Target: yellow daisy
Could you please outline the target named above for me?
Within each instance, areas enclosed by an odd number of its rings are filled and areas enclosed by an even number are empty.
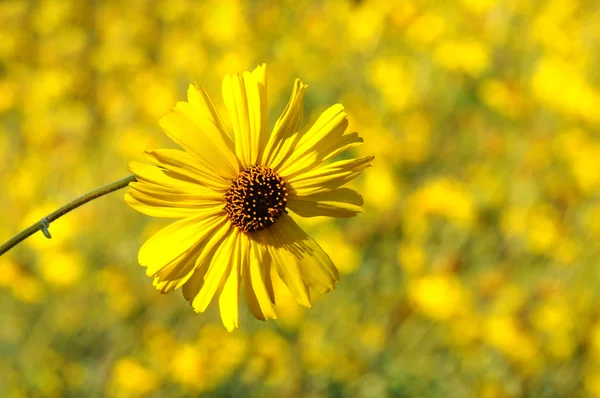
[[[154,234],[140,249],[138,258],[148,275],[154,277],[154,285],[164,294],[182,286],[183,294],[197,312],[203,312],[216,294],[219,298],[220,313],[225,327],[230,331],[238,326],[238,309],[240,289],[243,284],[249,308],[255,317],[262,320],[276,317],[272,276],[281,278],[297,301],[308,308],[311,304],[311,290],[324,293],[333,290],[338,279],[338,271],[328,256],[316,242],[304,232],[288,214],[287,209],[303,217],[325,216],[334,217],[351,217],[362,211],[362,198],[356,191],[341,187],[371,165],[372,156],[329,162],[331,158],[363,142],[357,133],[345,133],[349,122],[343,108],[339,103],[326,110],[309,129],[300,130],[303,108],[303,96],[307,86],[297,78],[288,104],[270,133],[267,126],[266,67],[263,63],[252,72],[224,76],[222,88],[224,100],[234,132],[226,127],[205,91],[197,85],[189,85],[187,102],[180,102],[159,122],[165,133],[185,150],[161,149],[144,151],[153,165],[131,162],[130,169],[137,178],[124,198],[131,207],[149,216],[181,219]]]

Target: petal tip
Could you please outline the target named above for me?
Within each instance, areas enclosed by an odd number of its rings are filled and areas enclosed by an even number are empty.
[[[252,73],[264,73],[266,70],[266,63],[264,63],[257,65],[257,66],[253,71]]]

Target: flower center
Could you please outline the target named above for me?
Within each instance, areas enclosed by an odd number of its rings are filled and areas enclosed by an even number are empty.
[[[225,195],[225,209],[232,224],[245,232],[253,232],[262,230],[272,225],[285,211],[287,196],[285,181],[269,167],[259,165],[255,165],[240,173],[238,177],[234,180],[230,188]]]

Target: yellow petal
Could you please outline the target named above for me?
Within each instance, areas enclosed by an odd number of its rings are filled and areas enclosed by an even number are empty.
[[[202,286],[192,303],[195,311],[200,312],[204,312],[219,288],[221,288],[225,278],[229,275],[232,265],[234,253],[240,233],[237,228],[233,228],[228,236],[224,240],[215,253],[206,272]]]
[[[162,293],[167,293],[180,287],[187,282],[194,272],[194,265],[198,256],[199,249],[195,249],[188,252],[185,257],[174,262],[159,271],[154,277],[153,285]]]
[[[279,234],[280,247],[279,252],[284,250],[289,253],[288,258],[296,262],[303,280],[310,288],[322,293],[328,292],[334,289],[337,280],[339,280],[339,274],[337,269],[329,257],[318,244],[299,227],[291,217],[284,215],[269,229],[273,229],[275,234]]]
[[[203,237],[194,250],[190,252],[189,258],[192,262],[180,267],[175,261],[170,265],[162,269],[155,274],[154,286],[163,293],[174,290],[184,285],[184,287],[188,285],[188,281],[197,273],[204,275],[217,248],[230,230],[230,223],[225,217],[218,225],[212,228],[212,232]],[[184,297],[186,295],[184,290]]]
[[[133,195],[131,192],[124,195],[124,199],[127,204],[134,209],[144,214],[155,217],[168,218],[184,218],[191,217],[198,214],[198,209],[194,208],[185,208],[173,206],[165,206],[158,204],[151,199],[147,199],[139,194]]]
[[[331,154],[332,142],[339,142],[348,125],[347,116],[342,105],[337,104],[324,111],[312,127],[305,133],[300,138],[292,153],[277,170],[281,175],[290,176],[301,171],[309,169],[322,161],[326,157]]]
[[[271,259],[266,248],[263,244],[250,238],[250,254],[249,261],[243,274],[245,289],[248,305],[253,315],[259,320],[273,319],[277,318],[271,292],[273,291],[272,283],[270,279],[271,265]]]
[[[207,116],[212,123],[216,125],[221,134],[226,134],[229,139],[228,145],[233,145],[233,138],[224,124],[220,116],[205,90],[201,87],[195,84],[189,86],[187,94],[189,103],[204,110],[207,114]],[[225,141],[228,141],[224,138]]]
[[[260,233],[264,240],[265,245],[268,249],[277,273],[287,286],[293,296],[299,304],[307,307],[311,307],[310,294],[307,284],[302,276],[301,266],[300,261],[302,257],[295,249],[295,241],[299,236],[281,235],[279,227],[289,219],[291,220],[288,215],[284,214],[275,224]]]
[[[327,160],[349,149],[357,146],[363,143],[363,138],[359,136],[357,132],[352,132],[354,133],[345,134],[340,137],[330,140],[328,144],[322,151],[324,153],[329,153],[323,157],[323,161]]]
[[[154,188],[164,192],[179,193],[186,193],[198,192],[199,188],[202,192],[206,188],[182,175],[162,169],[153,165],[133,161],[129,163],[129,169],[136,177],[139,182],[143,182],[154,187]]]
[[[206,245],[196,262],[195,267],[195,271],[188,281],[183,286],[183,296],[192,304],[194,299],[198,294],[204,283],[204,278],[208,270],[214,256],[219,247],[223,244],[224,240],[232,233],[232,227],[228,220],[219,229],[214,232],[206,244]]]
[[[237,74],[225,76],[222,87],[224,101],[228,111],[233,127],[235,139],[235,151],[243,167],[248,167],[260,162],[260,157],[265,147],[268,138],[267,121],[266,68],[264,64],[257,67],[252,73],[246,72],[242,75]]]
[[[233,164],[230,161],[233,157],[226,146],[219,145],[213,135],[214,131],[204,131],[192,120],[191,120],[187,111],[189,107],[180,102],[168,114],[161,118],[159,122],[164,131],[169,137],[183,148],[187,152],[192,155],[207,173],[211,173],[216,177],[220,176],[227,179],[231,179],[236,177],[239,171],[237,163]]]
[[[125,201],[133,208],[145,214],[157,217],[176,218],[181,218],[190,217],[198,214],[198,211],[206,208],[222,206],[223,200],[223,195],[201,185],[188,183],[184,181],[174,179],[163,173],[162,170],[154,166],[148,166],[157,172],[156,177],[154,182],[150,182],[140,177],[139,181],[130,183],[130,192],[125,195]],[[155,184],[161,180],[167,180],[166,186]],[[173,180],[181,183],[177,186],[173,187],[169,180]]]
[[[288,198],[287,207],[302,217],[311,217],[322,216],[342,218],[354,217],[357,213],[362,213],[363,200],[361,195],[349,188],[338,188],[333,190],[316,194],[305,196],[299,196],[293,195]]]
[[[131,187],[130,194],[136,199],[143,202],[147,201],[150,205],[198,209],[209,207],[213,207],[222,206],[224,202],[223,195],[206,188],[195,192],[187,193],[174,193],[162,190],[154,185],[141,182],[133,182],[128,185]]]
[[[209,267],[201,267],[195,269],[192,275],[186,282],[183,286],[182,291],[184,298],[193,306],[193,301],[198,294],[204,283],[204,278]]]
[[[275,169],[289,156],[296,142],[302,119],[303,113],[303,98],[305,90],[308,86],[302,83],[300,79],[296,79],[293,88],[290,98],[282,114],[276,122],[272,133],[267,144],[263,158],[263,163]]]
[[[223,285],[219,299],[219,306],[222,322],[229,332],[238,327],[239,307],[239,301],[240,275],[242,264],[248,257],[248,240],[242,234],[236,243],[231,260],[231,265],[229,273]]]
[[[204,106],[198,106],[188,102],[178,102],[175,107],[174,111],[190,120],[196,128],[198,132],[197,139],[202,141],[203,154],[209,151],[216,153],[221,154],[223,162],[227,165],[230,170],[236,173],[239,171],[238,165],[238,161],[235,155],[235,148],[233,140],[223,128],[219,119],[215,120],[214,114]],[[190,91],[195,92],[196,88],[190,85]]]
[[[268,106],[267,89],[266,64],[261,64],[252,73],[253,81],[245,80],[246,87],[249,103],[249,109],[260,110],[260,113],[256,112],[251,112],[251,123],[254,127],[253,142],[253,150],[257,151],[255,163],[262,163],[262,155],[268,141],[270,133],[268,127]]]
[[[330,164],[318,167],[310,171],[288,178],[284,177],[289,185],[290,191],[299,196],[309,195],[327,191],[338,188],[356,177],[366,168],[372,166],[373,155],[361,158],[338,161]]]
[[[230,180],[210,171],[189,154],[183,151],[172,149],[159,149],[155,150],[148,150],[144,151],[144,155],[155,164],[165,169],[165,174],[174,176],[180,179],[198,183],[217,192],[224,192],[230,187]]]
[[[208,236],[222,223],[226,216],[222,209],[217,208],[215,209],[208,209],[196,216],[177,221],[164,228],[148,239],[140,249],[138,256],[139,263],[143,266],[147,267],[146,274],[151,276],[167,266],[198,246],[204,243],[204,238]]]

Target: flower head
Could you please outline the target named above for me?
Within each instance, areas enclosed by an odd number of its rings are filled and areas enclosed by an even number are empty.
[[[328,256],[315,241],[304,232],[288,214],[288,209],[303,217],[325,216],[334,217],[351,217],[362,211],[362,198],[356,191],[341,187],[371,164],[373,156],[329,162],[331,158],[363,142],[357,133],[345,133],[348,123],[343,107],[338,104],[327,109],[309,129],[300,130],[303,94],[307,86],[297,79],[288,104],[270,132],[267,127],[266,67],[262,64],[251,73],[228,75],[223,79],[223,97],[234,132],[227,129],[205,91],[196,85],[189,85],[188,102],[180,102],[159,122],[166,134],[185,150],[161,149],[144,152],[153,165],[131,162],[130,169],[137,178],[124,198],[131,207],[150,216],[180,219],[155,234],[140,249],[138,258],[157,288],[164,293],[182,287],[183,294],[197,312],[203,312],[217,294],[222,320],[228,331],[238,326],[238,303],[242,284],[251,313],[257,318],[265,320],[276,316],[272,277],[280,277],[298,302],[308,308],[311,304],[311,291],[326,292],[333,290],[339,274]]]

